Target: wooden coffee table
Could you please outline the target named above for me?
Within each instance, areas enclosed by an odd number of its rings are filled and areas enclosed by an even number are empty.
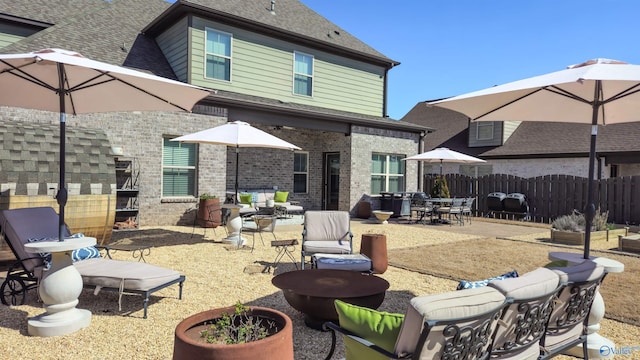
[[[327,321],[338,322],[338,318],[334,305],[334,300],[339,299],[348,303],[373,309],[377,309],[384,300],[386,290],[389,288],[389,283],[385,280],[374,275],[363,274],[356,271],[325,269],[311,269],[286,272],[275,276],[272,280],[273,285],[282,289],[285,298],[291,306],[305,315],[305,325],[320,331],[323,323]]]

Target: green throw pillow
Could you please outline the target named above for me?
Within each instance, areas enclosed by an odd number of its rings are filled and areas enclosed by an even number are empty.
[[[276,191],[274,195],[274,202],[282,203],[287,202],[288,194],[289,192]]]
[[[239,197],[240,197],[240,203],[243,204],[247,204],[251,205],[252,203],[252,194],[250,193],[241,193]]]
[[[396,341],[403,323],[404,315],[378,311],[367,308],[349,304],[339,300],[335,300],[334,304],[339,318],[339,323],[342,328],[350,331],[362,338],[369,341],[390,352],[394,351]],[[344,336],[344,342],[346,359],[389,359],[380,354],[359,344],[350,338]]]

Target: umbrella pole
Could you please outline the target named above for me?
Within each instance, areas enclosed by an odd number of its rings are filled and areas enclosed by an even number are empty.
[[[585,225],[584,248],[583,259],[589,259],[590,253],[590,240],[591,228],[595,214],[595,206],[593,202],[595,179],[595,163],[596,143],[598,127],[598,112],[600,107],[601,81],[597,80],[595,88],[594,99],[592,106],[593,110],[592,115],[592,125],[589,158],[588,178],[587,197],[587,203],[585,211]]]
[[[60,115],[60,136],[59,145],[60,149],[59,160],[59,178],[58,191],[56,196],[57,202],[59,205],[59,222],[58,241],[64,241],[65,235],[65,214],[64,210],[68,196],[65,181],[65,170],[66,132],[66,116],[64,85],[65,72],[64,74],[63,64],[58,64],[59,91]]]
[[[236,146],[235,150],[236,154],[235,174],[235,185],[234,204],[237,205],[238,203],[238,190],[239,186],[238,186],[239,166],[239,148]]]

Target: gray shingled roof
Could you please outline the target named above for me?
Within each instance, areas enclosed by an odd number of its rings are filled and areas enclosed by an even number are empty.
[[[54,125],[27,123],[0,119],[0,183],[17,183],[16,195],[27,195],[26,183],[39,183],[39,195],[47,195],[47,183],[59,183],[59,127]],[[66,166],[67,183],[81,183],[80,194],[91,194],[90,184],[102,184],[102,194],[111,194],[111,185],[116,183],[113,157],[110,153],[110,143],[105,133],[99,129],[90,129],[75,127],[67,127]]]
[[[32,0],[13,0],[0,3],[0,13],[7,13],[11,11],[21,16],[39,18],[41,13],[51,10],[57,15],[51,18],[61,18],[61,22],[49,28],[1,49],[5,53],[13,53],[28,52],[51,47],[73,50],[93,59],[109,63],[148,71],[160,76],[175,79],[175,75],[154,40],[140,34],[140,30],[171,5],[163,0],[116,0],[109,2],[98,0],[89,1],[71,0],[72,5],[68,5],[69,1],[61,0],[47,0],[46,5],[40,4],[38,10]]]
[[[448,109],[427,106],[425,102],[419,102],[400,121],[434,128],[436,131],[427,135],[425,139],[425,150],[443,146],[475,156],[486,158],[530,157],[569,156],[588,156],[590,141],[590,125],[584,124],[549,122],[522,122],[503,146],[491,147],[468,147],[468,116]],[[640,152],[640,122],[610,125],[600,128],[596,143],[598,154],[628,154]]]
[[[0,1],[0,13],[22,18],[50,24],[58,24],[72,16],[87,10],[91,11],[97,6],[105,6],[107,3],[103,0],[12,0]]]
[[[400,64],[396,61],[392,60],[325,18],[297,0],[276,0],[274,14],[270,12],[271,0],[178,0],[171,9],[177,11],[182,7],[188,7],[194,9],[208,9],[211,15],[226,15],[228,20],[245,21],[259,24],[265,28],[277,29],[283,33],[304,38],[308,42],[316,42],[351,52],[365,55],[387,63],[389,67]]]

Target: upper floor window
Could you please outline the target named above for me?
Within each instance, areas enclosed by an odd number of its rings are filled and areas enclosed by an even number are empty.
[[[312,96],[313,68],[314,57],[303,53],[295,52],[294,55],[294,94],[309,96]]]
[[[371,194],[377,194],[383,192],[400,192],[404,191],[405,184],[404,183],[404,161],[401,160],[405,157],[400,155],[373,153],[372,155],[371,178]]]
[[[494,123],[489,121],[483,122],[481,121],[476,123],[477,125],[476,130],[477,128],[476,139],[477,140],[491,140],[493,139],[494,127]]]
[[[294,152],[294,176],[293,193],[308,193],[308,152]]]
[[[196,144],[171,141],[167,138],[163,138],[163,154],[162,165],[163,169],[162,182],[162,197],[196,196]]]
[[[206,29],[206,52],[205,57],[206,77],[220,80],[231,81],[231,50],[232,36],[231,34],[218,31],[211,29]]]

